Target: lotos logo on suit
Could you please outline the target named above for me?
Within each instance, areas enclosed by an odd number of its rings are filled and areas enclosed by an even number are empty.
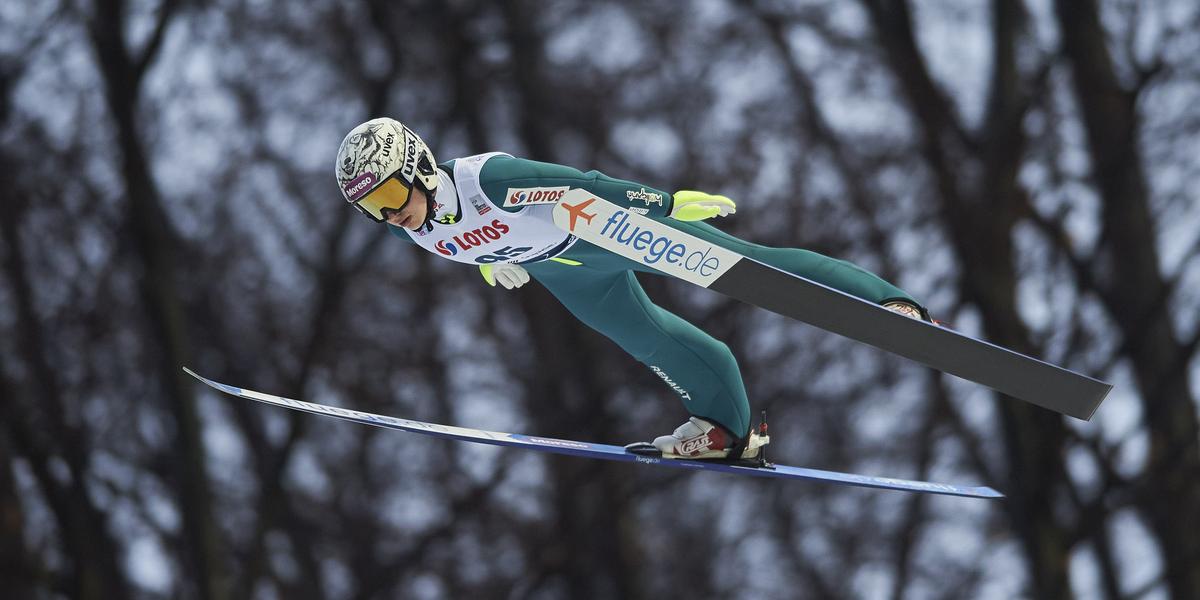
[[[552,204],[558,202],[569,189],[569,186],[553,187],[515,188],[508,188],[504,207],[513,207],[537,204]]]

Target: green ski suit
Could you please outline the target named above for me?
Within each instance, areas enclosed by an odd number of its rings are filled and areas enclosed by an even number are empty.
[[[580,239],[556,256],[520,264],[535,279],[543,285],[578,319],[615,342],[636,359],[649,367],[680,396],[688,413],[720,425],[738,438],[746,437],[750,426],[750,408],[736,359],[726,345],[676,315],[652,303],[634,276],[635,271],[662,275],[650,267],[612,253]],[[515,211],[520,208],[504,208],[505,198],[522,189],[581,188],[610,202],[635,210],[666,225],[767,264],[875,303],[902,300],[917,304],[907,293],[856,265],[801,249],[768,247],[744,241],[702,222],[684,222],[669,218],[672,195],[637,183],[611,178],[596,171],[582,172],[570,167],[499,155],[485,160],[479,173],[479,184],[491,205],[500,210]],[[467,203],[461,198],[445,198],[439,189],[437,218],[451,222]],[[390,231],[402,240],[413,241],[408,232],[388,224]],[[443,178],[454,173],[454,160],[440,165]]]

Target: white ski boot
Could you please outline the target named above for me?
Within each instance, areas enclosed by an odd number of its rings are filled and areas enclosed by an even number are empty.
[[[949,323],[933,318],[923,309],[903,300],[894,300],[884,303],[882,306],[892,311],[917,320],[925,321],[946,329],[954,329]]]
[[[883,307],[892,311],[917,320],[922,320],[929,321],[920,308],[906,301],[900,300],[893,300],[883,304]]]
[[[652,443],[641,442],[627,445],[626,449],[631,453],[657,456],[668,459],[691,459],[714,460],[753,461],[759,458],[762,450],[770,441],[766,431],[765,423],[750,432],[745,440],[736,440],[722,428],[702,418],[690,417],[688,421],[680,426],[670,435],[657,437]]]

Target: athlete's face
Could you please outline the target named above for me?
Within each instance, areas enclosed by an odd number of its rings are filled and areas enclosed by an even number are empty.
[[[395,226],[415,230],[425,222],[428,205],[425,193],[414,185],[409,199],[400,210],[384,209],[387,222]]]

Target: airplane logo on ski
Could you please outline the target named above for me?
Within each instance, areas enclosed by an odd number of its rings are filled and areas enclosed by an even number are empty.
[[[592,220],[595,216],[595,213],[585,213],[584,209],[597,200],[593,197],[585,201],[572,205],[564,202],[560,205],[568,211],[570,218],[568,229],[573,233],[575,229],[577,219],[582,217],[589,226]]]

